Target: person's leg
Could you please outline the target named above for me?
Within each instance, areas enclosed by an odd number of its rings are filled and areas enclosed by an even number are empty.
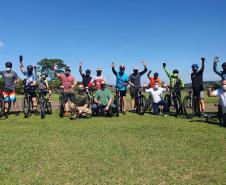
[[[5,103],[5,111],[7,114],[8,110],[9,104],[8,101],[9,103],[9,98],[10,94],[7,92],[3,92],[3,95]]]
[[[77,118],[77,109],[74,103],[71,103],[70,106],[71,115],[70,119],[72,119],[72,120]]]
[[[158,115],[159,113],[159,107],[158,103],[153,103],[153,113],[154,115]]]
[[[16,115],[18,115],[18,105],[16,99],[16,94],[17,93],[13,92],[11,93],[10,94],[10,98],[13,105],[13,109]]]
[[[49,96],[48,94],[49,102],[51,102],[52,92],[53,91],[49,90]]]
[[[92,107],[92,112],[95,112],[97,115],[99,113],[99,109],[97,105],[98,104],[93,104]]]
[[[82,117],[83,115],[83,117],[90,118],[92,115],[92,111],[88,108],[84,108],[86,109],[83,109]]]

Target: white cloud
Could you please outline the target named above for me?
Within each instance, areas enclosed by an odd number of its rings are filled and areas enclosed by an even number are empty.
[[[0,48],[3,48],[4,46],[4,44],[1,40],[0,42]]]

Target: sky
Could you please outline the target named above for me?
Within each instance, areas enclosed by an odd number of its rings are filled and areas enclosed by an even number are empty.
[[[141,71],[144,68],[141,61],[145,61],[150,69],[154,72],[159,72],[160,76],[164,81],[169,81],[161,66],[164,61],[170,70],[177,69],[181,72],[181,77],[186,83],[190,82],[191,64],[196,63],[201,64],[200,59],[202,56],[206,57],[206,68],[204,76],[204,80],[219,80],[220,78],[214,74],[212,68],[214,56],[219,55],[221,63],[226,61],[226,0],[0,0],[0,69],[4,70],[4,63],[9,60],[13,62],[15,71],[21,76],[19,69],[18,57],[20,54],[24,55],[24,65],[35,64],[43,58],[59,58],[72,68],[72,72],[78,80],[81,80],[78,72],[79,62],[83,60],[84,70],[88,68],[92,70],[94,76],[96,67],[101,66],[107,79],[108,83],[115,83],[115,78],[111,71],[111,64],[114,60],[117,66],[124,64],[128,75],[132,72],[133,66],[138,65]],[[141,80],[148,82],[146,75]]]

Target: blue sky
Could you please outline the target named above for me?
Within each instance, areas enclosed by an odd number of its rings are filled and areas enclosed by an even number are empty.
[[[161,63],[165,61],[171,70],[175,68],[179,69],[185,82],[190,82],[191,63],[200,63],[201,56],[206,56],[206,71],[204,77],[205,80],[216,80],[220,79],[212,72],[212,64],[214,55],[220,55],[221,61],[226,61],[226,0],[63,0],[4,0],[0,0],[0,68],[4,70],[4,64],[7,59],[13,61],[16,70],[18,70],[18,56],[23,53],[25,60],[25,64],[33,64],[45,57],[50,58],[59,58],[64,60],[73,69],[73,73],[79,80],[78,67],[80,61],[84,60],[84,68],[88,68],[92,69],[94,75],[96,66],[102,66],[104,69],[104,74],[109,82],[114,82],[114,77],[111,71],[110,65],[114,59],[117,63],[115,64],[124,64],[129,75],[134,65],[138,65],[142,68],[141,60],[147,61],[149,69],[159,72],[163,80],[167,81],[167,77],[162,69]],[[143,81],[148,81],[144,76]]]

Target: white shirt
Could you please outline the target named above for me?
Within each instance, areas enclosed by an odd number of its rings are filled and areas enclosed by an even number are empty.
[[[157,90],[153,89],[154,88],[146,89],[146,92],[150,93],[152,97],[153,101],[153,103],[158,103],[163,100],[163,92],[167,90],[164,88],[159,87]]]
[[[223,89],[218,89],[214,91],[211,93],[215,96],[219,97],[220,105],[221,103],[223,113],[226,113],[226,91],[225,93]]]

